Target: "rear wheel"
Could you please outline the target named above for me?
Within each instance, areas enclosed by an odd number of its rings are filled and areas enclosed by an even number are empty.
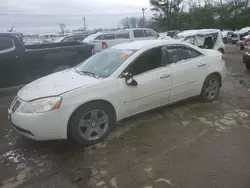
[[[214,101],[217,97],[219,93],[220,89],[220,79],[218,75],[213,74],[213,75],[208,76],[205,81],[203,87],[201,94],[201,97],[203,101],[209,103],[207,102],[211,102]]]
[[[244,50],[244,46],[245,45],[241,44],[240,49],[242,52]]]
[[[69,124],[69,128],[71,132],[71,136],[77,141],[82,144],[87,145],[92,145],[97,143],[101,141],[106,138],[111,131],[115,124],[115,118],[112,109],[104,103],[98,102],[93,102],[85,105],[76,111],[76,112],[71,119]]]
[[[250,70],[250,63],[246,63],[246,66],[247,70]]]

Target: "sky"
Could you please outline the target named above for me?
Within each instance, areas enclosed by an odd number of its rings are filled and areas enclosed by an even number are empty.
[[[87,25],[88,29],[104,27],[104,28],[117,27],[121,19],[128,16],[142,16],[142,8],[148,8],[145,13],[146,17],[149,17],[153,14],[150,11],[149,0],[0,0],[0,31],[8,29],[15,23],[15,30],[22,32],[44,32],[59,30],[57,23],[62,22],[66,24],[69,29],[83,27],[82,17],[86,17]]]

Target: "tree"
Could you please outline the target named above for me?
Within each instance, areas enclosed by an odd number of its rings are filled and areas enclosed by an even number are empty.
[[[125,17],[127,18],[123,18],[120,22],[118,26],[126,29],[129,28],[141,28],[145,26],[146,28],[150,23],[150,21],[146,19],[144,19],[144,25],[143,22],[143,18],[141,17]]]
[[[188,29],[216,28],[221,29],[239,29],[244,27],[249,26],[250,11],[249,2],[250,0],[186,0],[188,1],[180,0],[150,0],[151,5],[152,9],[155,13],[153,17],[153,22],[150,24],[155,28],[157,28],[157,31],[161,31],[175,29],[185,30]]]
[[[181,7],[183,0],[150,0],[150,5],[152,6],[151,10],[155,12],[153,19],[158,22],[159,22],[163,25],[166,25],[167,28],[175,28],[176,16],[172,16],[174,15],[171,13],[175,13],[177,15],[176,13],[178,13],[182,10]],[[179,18],[178,15],[177,18]]]

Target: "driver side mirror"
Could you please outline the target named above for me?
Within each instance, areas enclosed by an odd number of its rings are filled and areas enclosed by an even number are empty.
[[[133,78],[133,75],[131,73],[127,72],[123,74],[123,76],[125,79],[127,85],[132,86],[138,86],[137,80],[136,82]]]

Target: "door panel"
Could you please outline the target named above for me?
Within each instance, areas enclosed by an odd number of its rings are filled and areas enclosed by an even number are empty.
[[[171,78],[170,68],[169,66],[165,67],[161,67],[144,73],[133,77],[135,81],[136,80],[139,86],[131,86],[127,85],[124,78],[120,78],[118,82],[119,82],[120,92],[121,90],[120,97],[121,103],[123,104],[125,117],[135,114],[142,111],[166,104],[169,102],[171,85]]]
[[[188,60],[174,64],[171,65],[172,79],[171,99],[169,100],[174,101],[175,101],[183,99],[197,94],[197,88],[196,83],[197,79],[199,79],[198,73],[200,70],[198,66],[199,62],[200,62],[200,58],[196,58],[198,59],[194,59]]]
[[[184,46],[174,46],[167,49],[168,59],[171,64],[170,67],[171,67],[172,79],[171,97],[170,102],[176,101],[196,95],[199,95],[200,89],[201,89],[200,82],[203,78],[206,73],[206,64],[203,58],[204,57],[202,54],[195,50]]]

